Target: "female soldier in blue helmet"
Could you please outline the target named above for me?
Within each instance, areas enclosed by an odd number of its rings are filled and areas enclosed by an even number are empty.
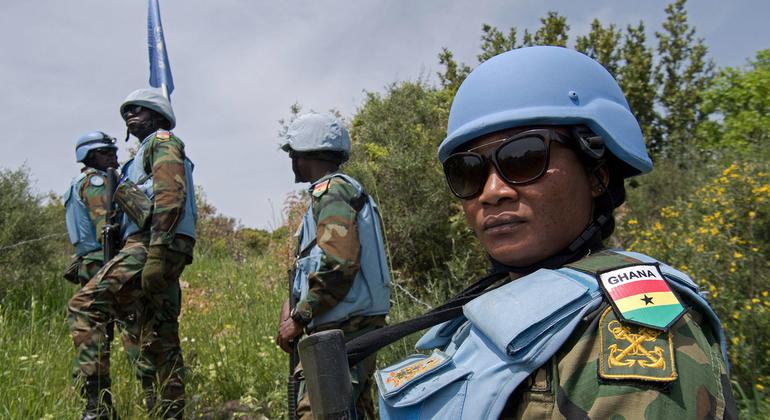
[[[652,170],[640,129],[617,83],[601,65],[579,52],[557,47],[530,47],[502,53],[477,67],[461,85],[451,106],[447,134],[438,151],[450,189],[461,201],[467,221],[488,254],[503,284],[464,304],[462,316],[434,327],[416,344],[419,350],[433,350],[427,355],[415,355],[377,372],[382,419],[615,418],[735,418],[736,410],[730,388],[724,336],[719,320],[688,276],[647,255],[603,248],[603,242],[614,230],[613,210],[625,201],[624,179]]]

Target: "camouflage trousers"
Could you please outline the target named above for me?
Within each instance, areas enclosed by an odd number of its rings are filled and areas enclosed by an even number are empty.
[[[118,323],[119,334],[125,350],[132,361],[136,359],[135,355],[139,354],[139,343],[136,341],[139,334],[138,326],[135,313],[125,319],[122,323]],[[81,287],[84,287],[89,281],[95,277],[104,264],[103,255],[101,250],[84,255],[79,260],[77,275]],[[105,351],[109,354],[114,335],[114,322],[110,322],[105,326],[106,330],[107,340]],[[76,381],[81,375],[81,368],[76,358],[73,362],[73,377]]]
[[[372,397],[372,377],[376,369],[376,352],[351,368],[350,372],[357,417],[361,419],[376,419],[374,412],[374,405]],[[312,332],[317,332],[332,329],[342,329],[346,342],[357,337],[386,325],[385,316],[354,317],[342,323],[334,325],[325,325]],[[300,365],[298,366],[300,382],[297,409],[297,418],[304,420],[313,420],[310,403]]]
[[[117,321],[127,338],[123,340],[128,356],[137,377],[145,384],[160,380],[163,400],[181,401],[184,397],[183,373],[184,367],[178,334],[178,320],[181,304],[179,278],[189,258],[179,252],[172,261],[167,262],[168,270],[160,284],[141,285],[141,273],[147,257],[148,237],[138,235],[129,238],[119,253],[111,260],[70,300],[68,310],[68,323],[76,350],[75,364],[79,367],[81,377],[109,377],[110,363],[107,325],[113,320]]]

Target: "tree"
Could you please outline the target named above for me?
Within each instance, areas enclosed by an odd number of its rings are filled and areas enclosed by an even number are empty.
[[[653,71],[653,50],[646,46],[645,28],[644,23],[640,21],[636,27],[629,25],[624,36],[624,43],[620,53],[624,64],[617,70],[617,78],[632,111],[636,117],[642,129],[645,138],[649,143],[658,136],[655,125],[657,118],[657,114],[655,110],[656,92]]]
[[[603,27],[598,19],[594,19],[591,24],[591,30],[588,35],[582,36],[578,36],[576,39],[575,49],[587,55],[602,64],[613,76],[617,75],[621,53],[618,47],[621,35],[614,24],[610,24],[607,28]]]
[[[719,72],[712,87],[704,96],[703,114],[714,114],[714,118],[701,125],[699,138],[703,146],[725,148],[754,153],[767,152],[770,139],[770,48],[756,53],[756,58],[749,61],[745,68],[726,68]]]
[[[517,31],[516,27],[511,27],[507,36],[502,33],[499,29],[488,24],[484,24],[482,27],[483,34],[481,38],[482,42],[481,47],[482,52],[477,56],[479,63],[483,62],[494,56],[520,47],[517,43]]]
[[[536,45],[548,45],[566,47],[568,39],[568,32],[570,27],[567,23],[566,17],[560,15],[554,11],[549,11],[546,17],[540,19],[542,25],[535,33],[533,37],[525,30],[525,45],[529,46]]]
[[[436,147],[443,140],[453,91],[449,88],[435,89],[420,81],[395,83],[384,94],[368,93],[363,105],[352,120],[351,136],[353,140],[353,148],[350,162],[343,169],[361,181],[367,191],[378,202],[383,218],[391,264],[401,280],[415,279],[424,284],[427,278],[440,278],[444,283],[451,275],[450,263],[455,259],[455,248],[447,245],[460,236],[452,223],[460,212],[459,206],[447,203],[456,203],[445,183],[441,167],[436,157]],[[479,264],[463,265],[461,275],[471,273]],[[462,253],[476,252],[463,244]]]
[[[692,134],[699,123],[708,118],[701,110],[703,94],[713,79],[713,62],[706,58],[707,49],[702,38],[695,39],[695,29],[688,24],[685,6],[686,0],[677,0],[665,8],[667,18],[663,25],[663,32],[656,32],[659,62],[655,70],[655,79],[660,88],[658,92],[658,104],[662,111],[657,121],[658,137],[653,139],[649,145],[653,153],[671,156],[685,156],[686,146],[693,138]]]
[[[66,251],[72,252],[65,245],[64,207],[56,196],[43,197],[33,192],[28,168],[22,168],[15,170],[0,170],[0,268],[0,298],[11,291],[21,291],[40,286],[39,281],[43,279],[63,283],[63,278],[52,279],[50,274],[66,268],[64,258]]]
[[[455,62],[452,52],[446,48],[442,48],[442,52],[438,54],[440,64],[444,66],[444,71],[437,73],[442,87],[446,90],[450,91],[454,93],[471,70],[467,65]]]

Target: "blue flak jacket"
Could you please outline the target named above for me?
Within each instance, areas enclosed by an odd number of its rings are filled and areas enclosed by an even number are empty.
[[[391,279],[384,242],[380,213],[375,201],[367,195],[365,204],[358,212],[356,221],[360,246],[360,268],[350,289],[342,301],[328,311],[313,318],[308,327],[311,331],[317,326],[330,323],[342,322],[354,316],[366,316],[383,315],[389,312]],[[309,288],[308,276],[318,269],[323,251],[316,243],[316,223],[313,217],[312,203],[304,216],[299,235],[299,252],[301,257],[297,259],[293,290],[299,301],[306,296]],[[366,194],[363,188],[356,180],[342,173],[336,173],[331,176],[342,178],[355,187],[359,194]],[[317,184],[320,180],[309,187],[312,189]],[[329,179],[325,176],[322,180]]]
[[[382,419],[497,419],[511,394],[517,386],[553,356],[572,334],[583,317],[602,303],[603,293],[595,276],[570,268],[562,268],[554,270],[541,269],[480,296],[463,307],[463,317],[432,327],[415,346],[420,350],[437,349],[429,356],[417,354],[375,373],[379,391],[379,411]],[[671,287],[699,311],[718,334],[727,367],[727,350],[721,323],[692,280],[685,274],[661,263],[660,268]],[[645,255],[631,252],[613,251],[636,259],[643,263],[653,263],[658,261]]]
[[[197,210],[195,200],[193,176],[194,164],[186,156],[184,161],[186,184],[187,189],[182,219],[176,227],[176,235],[182,234],[194,239],[196,238],[196,232]],[[136,184],[138,188],[144,192],[150,200],[154,201],[153,180],[151,174],[146,174],[143,162],[145,149],[150,140],[156,135],[153,133],[142,142],[134,158],[125,164],[123,171],[125,179],[129,180]],[[121,225],[124,240],[129,236],[142,231],[142,228],[149,229],[149,227],[139,227],[124,213],[122,218]]]
[[[72,180],[70,185],[63,198],[65,203],[66,213],[65,219],[68,234],[70,241],[75,247],[75,253],[79,256],[83,256],[87,254],[101,249],[102,247],[98,239],[95,225],[90,215],[86,206],[83,202],[79,192],[83,182],[89,172],[85,171],[80,174]]]

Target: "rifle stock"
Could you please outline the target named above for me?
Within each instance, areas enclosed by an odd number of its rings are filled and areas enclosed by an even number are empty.
[[[117,224],[117,214],[114,202],[114,195],[116,187],[116,180],[117,176],[115,168],[108,168],[105,185],[107,193],[105,205],[106,217],[105,224],[102,230],[102,244],[105,263],[114,257],[119,247],[119,227]]]
[[[297,399],[299,388],[299,381],[295,373],[296,368],[299,363],[299,355],[296,343],[294,343],[293,349],[289,356],[289,365],[287,391],[287,399],[289,415],[290,420],[297,420]],[[291,312],[295,307],[297,303],[297,299],[293,292],[293,287],[295,271],[294,269],[288,271],[289,308]]]

